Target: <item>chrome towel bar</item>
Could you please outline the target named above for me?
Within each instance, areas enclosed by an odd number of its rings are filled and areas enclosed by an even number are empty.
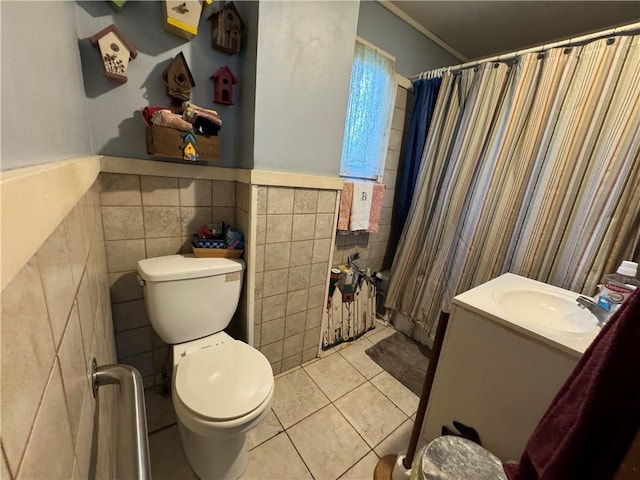
[[[103,385],[112,384],[119,384],[118,414],[116,440],[116,479],[128,479],[151,480],[147,425],[143,385],[140,373],[132,366],[117,364],[98,366],[95,357],[92,363],[92,381],[94,398],[96,397],[98,388]]]

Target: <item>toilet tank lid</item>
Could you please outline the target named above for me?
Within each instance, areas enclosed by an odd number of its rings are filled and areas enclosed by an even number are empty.
[[[138,260],[138,271],[140,275],[145,281],[158,282],[214,276],[241,271],[246,267],[244,261],[240,259],[218,258],[197,258],[190,254],[181,254]]]

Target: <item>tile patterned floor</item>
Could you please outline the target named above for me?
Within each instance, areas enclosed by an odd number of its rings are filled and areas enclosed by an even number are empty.
[[[370,480],[379,457],[392,453],[396,454],[407,448],[419,398],[387,373],[366,355],[365,350],[395,331],[390,327],[380,326],[354,343],[341,347],[322,359],[315,359],[302,366],[276,376],[273,408],[263,423],[248,434],[249,463],[242,479],[261,479]],[[170,479],[197,479],[185,459],[169,396],[147,392],[147,411],[150,436],[151,464],[153,480]]]

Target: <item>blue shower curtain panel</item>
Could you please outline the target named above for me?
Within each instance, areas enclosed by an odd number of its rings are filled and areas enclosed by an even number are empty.
[[[413,82],[414,99],[408,134],[406,155],[400,184],[397,189],[395,220],[394,230],[398,236],[402,232],[408,213],[413,195],[422,155],[429,127],[433,114],[442,79],[437,77],[430,79],[419,79]]]

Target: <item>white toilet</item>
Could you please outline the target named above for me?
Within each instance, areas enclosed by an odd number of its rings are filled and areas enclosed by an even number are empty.
[[[274,391],[274,380],[271,366],[264,355],[244,342],[234,339],[223,331],[229,324],[238,305],[245,265],[243,261],[224,258],[195,258],[191,255],[172,255],[138,261],[138,271],[142,281],[147,310],[151,324],[160,338],[173,346],[173,368],[172,399],[186,456],[195,473],[202,479],[236,479],[244,472],[248,461],[248,453],[245,447],[246,433],[260,423],[270,410]]]

